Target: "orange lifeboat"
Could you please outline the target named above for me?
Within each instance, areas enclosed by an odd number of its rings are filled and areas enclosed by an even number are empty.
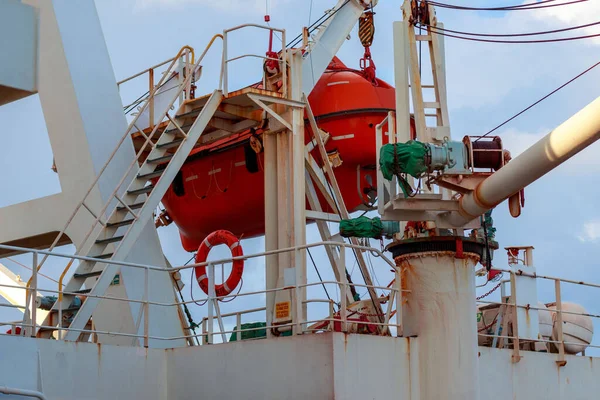
[[[207,235],[216,230],[227,230],[239,237],[247,238],[264,234],[264,190],[263,153],[256,154],[249,143],[255,132],[248,131],[196,149],[192,152],[161,202],[179,229],[183,246],[188,251],[195,251]],[[331,136],[325,147],[330,154],[339,155],[342,164],[334,170],[346,206],[349,211],[360,209],[373,202],[376,185],[376,171],[375,126],[383,120],[388,112],[395,109],[395,92],[393,87],[380,79],[368,80],[362,71],[349,69],[336,56],[313,90],[308,99],[320,129],[325,130]],[[310,141],[312,134],[306,123],[306,143]],[[327,210],[327,204],[322,200],[322,207]]]

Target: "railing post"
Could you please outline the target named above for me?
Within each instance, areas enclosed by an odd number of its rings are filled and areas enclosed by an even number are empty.
[[[215,295],[214,265],[211,263],[207,264],[208,286],[208,344],[213,344],[213,339],[214,309],[214,303],[213,303]]]
[[[228,96],[228,65],[227,61],[228,57],[227,46],[227,31],[223,31],[223,50],[222,67],[221,71],[222,91],[224,96]]]
[[[154,90],[154,71],[152,68],[148,70],[149,76],[149,116],[150,126],[149,124],[150,130],[154,128],[155,117],[154,96],[155,95]],[[142,130],[140,132],[143,134]]]
[[[203,318],[202,323],[202,344],[204,345],[208,344],[207,335],[207,319],[205,318]]]
[[[241,341],[242,339],[241,317],[241,313],[239,311],[236,315],[236,337],[237,341]]]
[[[397,266],[395,269],[395,278],[396,294],[395,292],[396,300],[396,330],[397,328],[396,336],[400,338],[403,334],[403,326],[402,322],[403,314],[402,309],[403,311],[403,299],[402,286],[401,267]]]
[[[511,271],[510,275],[511,285],[511,301],[513,309],[512,321],[513,337],[513,348],[512,363],[517,363],[521,360],[520,351],[520,346],[518,328],[517,304],[516,285],[514,272]],[[504,331],[502,335],[505,335]]]
[[[38,266],[38,253],[33,251],[32,264],[32,283],[31,281],[32,290],[30,293],[31,298],[30,302],[31,308],[31,328],[30,337],[36,337],[37,311],[37,306],[36,302],[37,298],[38,272],[37,264]]]
[[[149,277],[149,269],[146,267],[144,270],[145,275],[144,278],[144,299],[145,301],[143,305],[145,309],[144,310],[144,347],[148,349],[149,341],[149,301],[148,297],[149,291],[148,285]]]
[[[565,366],[567,362],[565,359],[565,350],[563,332],[563,319],[562,310],[561,287],[561,283],[559,279],[555,279],[555,288],[556,310],[556,322],[558,334],[557,341],[559,342],[557,346],[559,351],[558,359],[556,362],[559,367]]]
[[[341,304],[340,308],[341,328],[342,333],[347,331],[347,298],[346,294],[347,286],[347,278],[345,268],[345,249],[344,245],[339,247],[340,252],[339,261],[339,275],[341,280],[340,285],[340,300]]]

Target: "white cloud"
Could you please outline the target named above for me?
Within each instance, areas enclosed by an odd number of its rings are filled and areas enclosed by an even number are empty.
[[[578,3],[563,7],[553,7],[537,10],[538,12],[532,15],[537,19],[543,21],[554,21],[560,24],[556,29],[560,29],[566,27],[583,25],[597,21],[595,17],[600,13],[600,3],[596,1],[590,1],[588,2]],[[569,36],[576,36],[594,34],[599,34],[598,26],[592,26],[576,31],[572,31],[562,35]],[[590,41],[596,44],[600,44],[600,37]]]
[[[600,220],[593,220],[584,223],[582,233],[578,237],[579,241],[586,242],[597,241],[600,237]]]

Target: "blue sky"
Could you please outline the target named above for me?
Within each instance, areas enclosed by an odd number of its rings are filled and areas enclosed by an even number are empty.
[[[600,41],[592,40],[552,44],[512,45],[467,42],[448,38],[446,45],[449,108],[453,137],[459,139],[468,134],[482,134],[596,62]],[[597,206],[600,163],[598,144],[593,146],[526,189],[526,206],[521,217],[515,220],[509,216],[506,204],[499,206],[494,215],[501,247],[512,245],[535,245],[534,260],[539,273],[581,280],[600,282],[600,273],[596,260],[600,259],[600,210]],[[174,55],[182,45],[188,44],[200,51],[212,35],[232,26],[247,22],[262,23],[265,7],[265,0],[95,0],[117,79],[126,77]],[[0,207],[60,191],[58,180],[50,169],[52,157],[37,96],[0,108],[7,148],[0,160],[0,186],[5,188],[0,199]],[[504,13],[492,13],[439,10],[438,17],[448,29],[476,32],[504,33],[540,31],[593,22],[600,13],[600,4],[591,2],[553,9]],[[600,67],[497,132],[515,156],[598,96],[600,92]],[[391,22],[402,19],[399,0],[380,0],[375,18],[377,30],[372,50],[379,77],[393,84]],[[286,29],[290,38],[336,3],[330,0],[304,1],[268,0],[272,25]],[[165,253],[173,264],[181,264],[191,257],[180,246],[176,226],[159,230]],[[600,314],[597,291],[564,285],[562,299],[582,303],[590,312]],[[264,53],[267,43],[265,34],[237,35],[237,43],[231,46],[232,54],[244,52]],[[198,94],[211,91],[216,87],[219,61],[219,49],[207,56],[203,78],[199,85]],[[356,67],[363,52],[355,31],[338,54],[347,65]],[[256,82],[261,65],[249,63],[238,65],[233,86]],[[263,284],[262,263],[256,262],[247,264],[245,289],[260,289]],[[375,260],[374,267],[382,284],[386,284],[392,279],[387,269]],[[244,242],[245,253],[262,250],[262,237]],[[540,301],[553,302],[552,285],[540,284]],[[497,265],[506,267],[506,254],[500,250],[495,257]],[[124,97],[136,95],[139,85],[123,91]],[[309,240],[316,240],[316,229],[308,227]],[[489,5],[490,1],[469,1],[469,5]],[[204,312],[196,307],[192,312],[199,319]],[[224,310],[236,308],[235,302],[224,306]],[[185,279],[187,298],[189,289],[189,274]],[[585,33],[599,33],[600,28],[591,28]],[[324,261],[322,254],[315,254],[319,263]],[[194,288],[194,296],[201,297],[201,293]]]

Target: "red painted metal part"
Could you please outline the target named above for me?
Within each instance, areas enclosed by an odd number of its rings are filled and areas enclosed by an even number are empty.
[[[183,247],[188,251],[194,251],[209,233],[222,228],[238,236],[249,237],[262,235],[264,231],[264,192],[263,153],[258,155],[258,172],[250,173],[244,164],[245,159],[244,146],[251,134],[247,132],[236,137],[225,139],[200,152],[194,151],[181,169],[183,190],[183,195],[178,196],[171,186],[163,199],[163,204],[180,230]],[[364,192],[376,187],[375,150],[375,128],[395,106],[395,92],[393,87],[378,78],[374,83],[367,80],[360,71],[349,69],[335,57],[329,69],[320,79],[309,97],[309,101],[320,128],[332,135],[326,145],[327,152],[338,150],[343,164],[334,170],[347,209],[351,211],[362,205],[367,200]],[[312,139],[312,133],[306,122],[306,143]],[[326,201],[321,201],[324,210],[329,211]],[[316,149],[313,154],[318,161]]]

